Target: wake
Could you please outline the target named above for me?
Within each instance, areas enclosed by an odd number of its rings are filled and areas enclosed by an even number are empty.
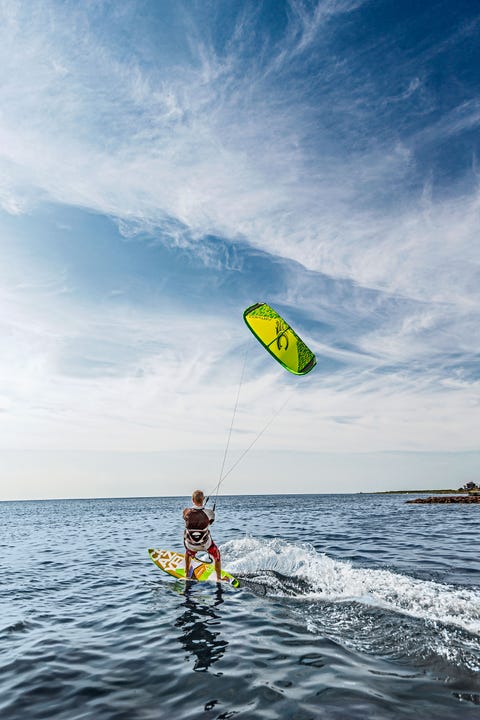
[[[317,599],[336,603],[340,602],[353,601],[445,625],[454,625],[476,635],[480,635],[480,593],[472,589],[462,589],[446,584],[418,579],[387,570],[358,568],[353,567],[351,563],[334,560],[323,554],[319,554],[311,545],[298,545],[277,539],[269,541],[248,537],[222,544],[222,557],[230,572],[236,576],[246,577],[247,581],[264,589],[265,594],[279,596],[291,596],[312,600]]]

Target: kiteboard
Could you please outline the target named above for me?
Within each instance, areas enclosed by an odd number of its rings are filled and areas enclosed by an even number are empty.
[[[149,549],[148,554],[156,566],[168,574],[175,578],[185,580],[185,561],[184,554],[178,552],[160,549]],[[190,568],[190,576],[187,580],[208,581],[217,581],[214,567],[214,563],[200,560],[196,558],[192,558]],[[238,579],[234,577],[226,571],[222,570],[221,575],[223,581],[227,582],[234,587],[239,587],[240,583]]]

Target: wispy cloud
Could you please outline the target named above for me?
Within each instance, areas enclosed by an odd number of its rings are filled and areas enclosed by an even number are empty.
[[[270,288],[270,299],[290,310],[320,358],[318,372],[291,402],[287,429],[280,418],[269,443],[311,449],[475,448],[474,417],[478,410],[479,198],[473,146],[464,136],[479,125],[479,93],[474,81],[440,101],[433,88],[435,57],[455,50],[467,36],[456,27],[426,48],[426,40],[402,55],[384,25],[362,37],[355,24],[367,3],[330,0],[318,3],[286,2],[268,27],[256,2],[230,11],[200,4],[80,4],[73,2],[1,2],[0,85],[0,203],[5,212],[20,217],[45,203],[74,206],[115,218],[123,238],[190,250],[211,269],[243,276],[256,251],[281,273],[282,283]],[[65,427],[64,445],[139,449],[196,442],[202,446],[217,446],[228,421],[245,340],[229,321],[233,300],[225,292],[226,312],[216,317],[191,308],[132,307],[124,287],[110,289],[111,303],[98,306],[92,321],[92,306],[73,293],[69,271],[42,280],[37,267],[30,277],[15,278],[4,269],[2,326],[11,339],[3,363],[3,407],[32,428],[30,443],[58,442],[54,428]],[[258,359],[244,386],[245,409],[239,415],[239,431],[257,426],[289,386]],[[469,161],[457,168],[450,186],[444,179],[448,168],[433,157],[444,142],[458,142]],[[5,442],[17,443],[15,423]],[[474,17],[468,25],[470,39],[476,34]],[[249,285],[259,294],[263,283]],[[11,248],[13,263],[21,260]],[[244,300],[237,288],[235,302]]]
[[[1,98],[5,111],[1,122],[4,208],[18,211],[28,200],[46,196],[56,201],[83,206],[149,227],[174,217],[196,242],[211,232],[234,240],[239,237],[268,251],[299,261],[309,268],[388,290],[416,294],[415,270],[433,264],[422,283],[442,269],[448,288],[463,288],[447,269],[453,257],[462,258],[467,271],[477,219],[477,189],[453,206],[431,200],[429,218],[442,214],[442,222],[429,223],[420,195],[416,202],[409,191],[414,165],[412,140],[407,136],[381,142],[363,135],[360,152],[345,147],[357,118],[366,134],[364,111],[358,107],[355,93],[365,102],[375,91],[364,81],[348,77],[349,94],[329,82],[338,71],[327,55],[321,62],[320,79],[315,78],[315,111],[309,111],[309,79],[294,87],[292,69],[279,71],[275,80],[285,82],[283,90],[263,74],[265,68],[235,51],[249,40],[241,35],[225,55],[204,43],[193,48],[189,63],[163,67],[161,55],[153,70],[142,64],[141,53],[130,48],[124,59],[111,38],[102,45],[92,26],[95,18],[75,5],[39,4],[31,17],[24,4],[5,21],[2,63],[6,79]],[[351,3],[319,3],[314,12],[295,2],[283,43],[292,50],[300,43],[305,50],[319,40],[327,17],[350,12],[361,4]],[[443,133],[455,133],[477,120],[463,105],[441,120]],[[338,137],[328,126],[328,110],[349,102],[347,137]],[[305,58],[293,66],[298,73],[308,65]],[[449,250],[448,237],[457,232],[453,249]],[[432,126],[422,133],[436,132]],[[389,197],[385,208],[385,187]]]

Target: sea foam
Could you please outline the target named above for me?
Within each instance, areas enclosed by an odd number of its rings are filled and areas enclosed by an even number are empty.
[[[250,576],[269,585],[269,594],[292,594],[290,582],[287,591],[267,573],[272,572],[290,579],[300,580],[297,596],[310,599],[316,598],[334,602],[355,601],[434,622],[455,625],[480,636],[480,593],[472,588],[464,589],[441,583],[412,577],[389,570],[356,567],[349,562],[336,560],[318,552],[310,544],[295,544],[278,539],[265,540],[247,537],[230,541],[222,545],[224,563],[233,574]]]

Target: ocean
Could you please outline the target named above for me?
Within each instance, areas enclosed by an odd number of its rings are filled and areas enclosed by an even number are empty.
[[[278,719],[436,720],[480,717],[480,507],[476,505],[406,505],[406,495],[357,495],[220,496],[213,532],[227,570],[245,580],[239,590],[210,583],[181,583],[161,572],[148,558],[147,547],[182,550],[182,511],[189,498],[145,498],[0,502],[0,718],[9,719],[87,720]]]

